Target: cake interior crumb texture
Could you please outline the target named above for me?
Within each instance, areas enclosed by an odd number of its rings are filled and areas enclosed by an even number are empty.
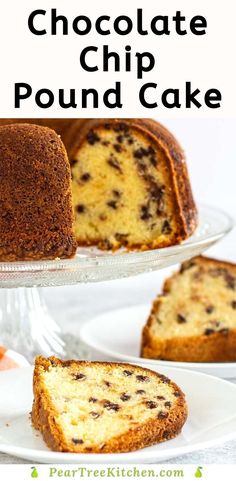
[[[179,272],[175,274],[165,282],[163,294],[157,297],[147,324],[144,329],[142,344],[142,353],[144,357],[152,357],[160,359],[195,361],[217,361],[236,360],[236,265],[201,256],[184,263]]]
[[[90,124],[85,124],[77,148],[72,149],[70,156],[72,172],[72,189],[75,218],[75,234],[80,245],[99,244],[99,247],[115,249],[122,246],[145,248],[161,247],[178,243],[189,235],[196,226],[196,212],[189,188],[185,195],[177,188],[176,179],[177,174],[173,169],[171,155],[175,151],[164,147],[163,142],[152,134],[148,127],[131,120],[126,122],[111,121],[107,123],[94,121]],[[186,189],[189,186],[184,158],[180,149],[176,154],[182,173],[177,175],[185,177]],[[189,219],[184,218],[184,208],[181,203],[188,203]],[[160,124],[154,123],[156,129]]]
[[[34,383],[35,397],[32,416],[34,426],[40,429],[49,447],[56,450],[76,452],[119,452],[132,450],[173,437],[179,432],[186,418],[186,406],[183,394],[175,384],[151,371],[133,366],[113,363],[83,362],[64,362],[44,360],[39,359],[36,364]]]

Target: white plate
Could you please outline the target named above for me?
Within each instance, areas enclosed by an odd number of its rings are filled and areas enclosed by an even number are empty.
[[[151,308],[151,305],[138,305],[104,313],[88,322],[81,328],[80,335],[82,341],[95,351],[101,355],[103,359],[111,359],[145,364],[151,367],[155,366],[161,370],[163,366],[170,368],[174,367],[194,370],[224,378],[236,378],[236,362],[222,363],[194,363],[166,361],[162,361],[140,358],[141,333]]]
[[[216,445],[236,438],[236,415],[235,411],[236,399],[236,385],[215,377],[207,376],[202,374],[178,369],[164,368],[160,371],[175,381],[185,392],[189,409],[189,416],[181,434],[174,439],[157,445],[130,453],[118,454],[79,454],[52,452],[45,445],[39,433],[32,428],[29,415],[32,405],[32,367],[11,370],[0,373],[0,451],[36,462],[51,463],[137,463],[146,463],[162,461],[180,455],[202,449],[212,447]]]

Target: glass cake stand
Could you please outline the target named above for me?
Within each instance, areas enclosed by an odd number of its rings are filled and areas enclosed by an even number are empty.
[[[122,278],[137,275],[145,272],[157,270],[183,261],[201,253],[225,236],[233,228],[233,220],[225,213],[212,207],[202,206],[199,210],[199,226],[195,233],[181,245],[141,252],[128,252],[123,250],[113,253],[98,250],[94,248],[78,248],[75,258],[68,260],[0,263],[0,343],[23,354],[31,361],[36,354],[49,355],[54,354],[64,358],[69,357],[73,351],[70,347],[71,339],[63,337],[61,330],[49,313],[40,288],[90,282],[95,282]]]

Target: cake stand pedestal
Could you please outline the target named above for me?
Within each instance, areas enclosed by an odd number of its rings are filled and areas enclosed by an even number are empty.
[[[47,356],[54,354],[62,358],[75,357],[84,357],[83,346],[79,346],[77,352],[72,348],[71,337],[64,335],[54,319],[50,315],[42,293],[41,287],[49,287],[89,282],[95,282],[123,278],[163,268],[183,261],[199,254],[219,240],[233,228],[233,220],[226,214],[216,209],[208,207],[200,207],[199,226],[195,234],[181,245],[160,249],[142,252],[133,252],[119,251],[113,254],[90,248],[79,248],[75,258],[67,260],[3,263],[0,263],[0,344],[4,345],[21,353],[31,362],[38,353]]]

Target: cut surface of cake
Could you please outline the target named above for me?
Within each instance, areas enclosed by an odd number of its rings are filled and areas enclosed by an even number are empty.
[[[71,190],[71,181],[69,161],[64,147],[58,135],[51,129],[35,125],[23,124],[0,126],[0,181],[1,185],[0,198],[0,261],[6,261],[29,260],[63,258],[72,257],[76,250],[76,242],[73,232],[73,216]]]
[[[200,256],[183,263],[179,272],[167,279],[164,285],[163,293],[155,300],[150,316],[143,330],[141,353],[142,357],[175,361],[200,362],[236,361],[236,265],[226,262],[213,259],[204,256]]]
[[[49,358],[38,357],[35,364],[34,377],[34,400],[32,414],[32,422],[34,427],[40,430],[47,445],[53,450],[58,451],[84,453],[126,452],[135,450],[173,438],[180,432],[187,416],[187,408],[184,395],[177,385],[164,376],[150,370],[127,364],[79,361],[61,361],[53,357]]]
[[[197,225],[197,213],[193,199],[183,152],[176,140],[167,130],[155,121],[132,119],[100,119],[84,122],[77,130],[74,126],[72,135],[69,130],[63,140],[67,146],[72,172],[72,188],[75,217],[75,233],[79,245],[96,245],[103,249],[115,249],[124,246],[130,249],[149,249],[177,244],[191,235]]]

